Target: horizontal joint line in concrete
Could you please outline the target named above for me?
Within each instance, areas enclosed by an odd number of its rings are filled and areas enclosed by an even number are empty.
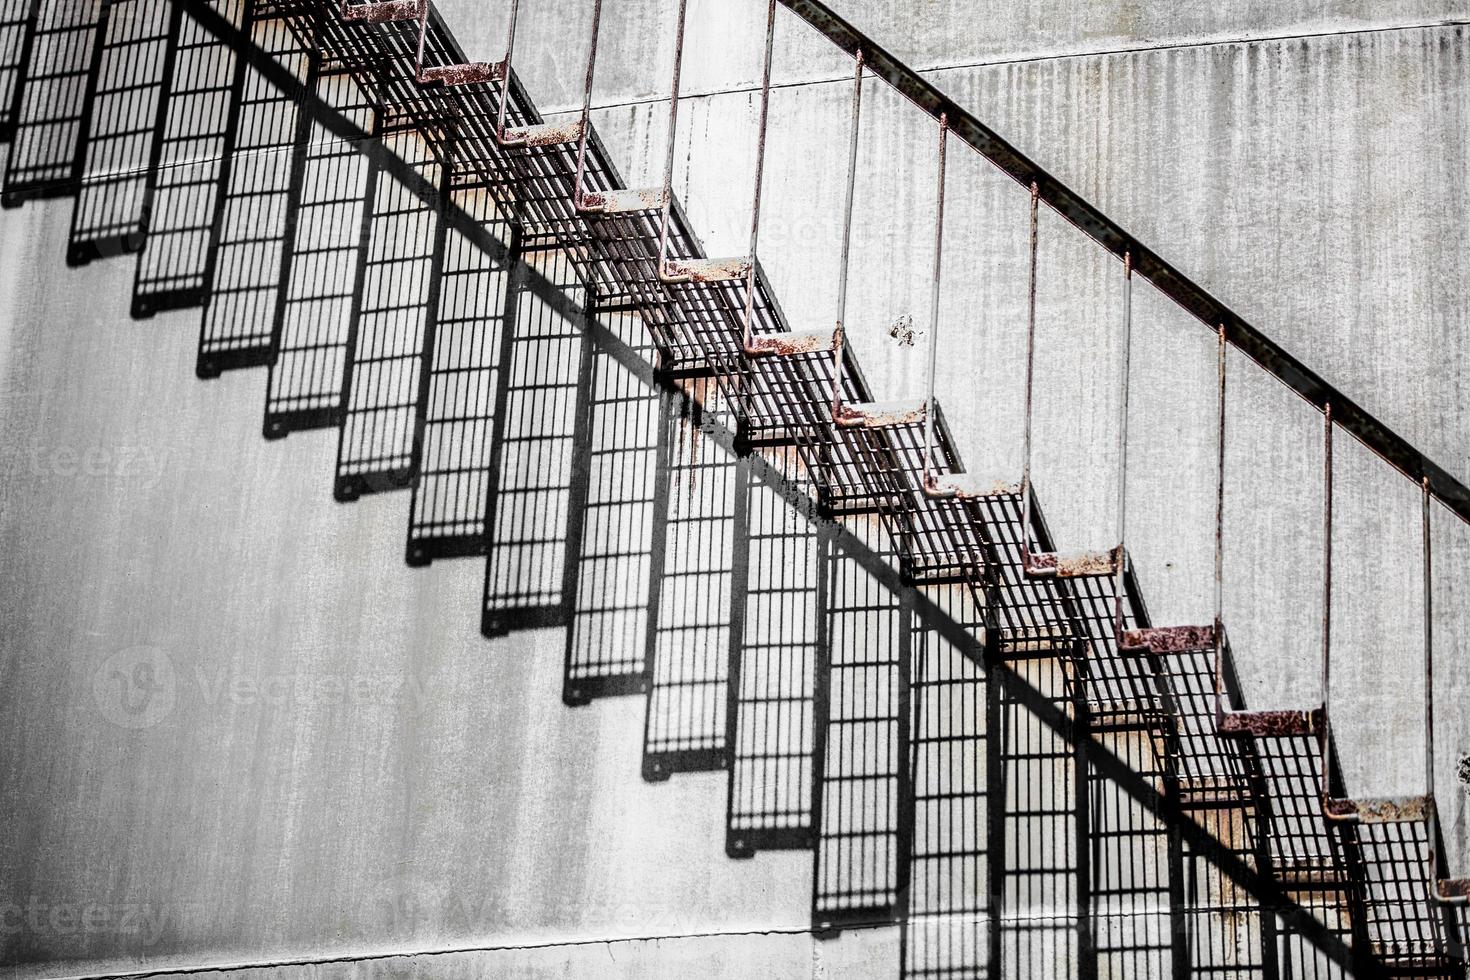
[[[196,973],[220,973],[375,961],[388,959],[430,957],[487,952],[508,952],[707,938],[711,939],[768,936],[796,936],[812,934],[812,928],[787,928],[751,929],[608,937],[504,944],[476,944],[459,946],[413,947],[340,953],[328,955],[179,965],[119,972],[104,972],[58,976],[49,980],[137,980],[150,977],[186,975]],[[892,923],[852,923],[851,928],[875,928]]]

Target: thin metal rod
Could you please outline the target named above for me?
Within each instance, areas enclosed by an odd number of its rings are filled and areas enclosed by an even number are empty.
[[[598,48],[603,0],[594,0],[591,33],[584,86],[584,95],[581,112],[581,121],[577,152],[576,177],[574,188],[574,208],[580,211],[583,207],[585,163],[590,130],[590,116],[593,92],[593,85]]]
[[[921,488],[930,486],[933,479],[931,472],[931,452],[936,408],[935,401],[941,286],[948,132],[947,116],[941,115],[939,122],[939,146],[933,268],[931,290],[931,312],[926,404],[924,427]]]
[[[834,420],[841,414],[843,373],[842,369],[845,343],[845,321],[847,308],[848,278],[851,250],[851,240],[859,143],[864,65],[863,55],[860,51],[855,58],[855,67],[847,182],[838,290],[837,341],[834,345],[833,386],[832,404]]]
[[[419,0],[418,16],[419,20],[419,34],[416,48],[415,71],[416,77],[422,77],[423,69],[423,59],[425,51],[430,7],[429,0]]]
[[[1133,272],[1131,252],[1124,252],[1124,282],[1120,390],[1118,414],[1118,479],[1117,512],[1118,542],[1114,556],[1115,572],[1114,622],[1115,628],[1115,642],[1121,645],[1123,634],[1123,614],[1125,594],[1125,562],[1128,437],[1128,424],[1131,364],[1131,328]]]
[[[501,95],[497,113],[496,135],[498,140],[504,141],[507,107],[510,100],[512,64],[518,14],[519,0],[511,0],[505,57],[502,64]]]
[[[1331,796],[1330,773],[1331,719],[1330,706],[1333,551],[1333,443],[1334,425],[1330,401],[1324,409],[1323,514],[1323,574],[1321,670],[1322,722],[1320,736],[1320,745],[1322,757],[1322,789],[1324,796]]]
[[[1433,608],[1431,509],[1432,493],[1427,475],[1421,480],[1422,494],[1422,557],[1424,654],[1423,658],[1425,713],[1425,779],[1428,795],[1432,800],[1435,794],[1434,735],[1434,683]],[[1435,841],[1431,837],[1429,846],[1436,847]]]
[[[658,268],[662,272],[666,261],[672,206],[672,187],[677,139],[677,124],[682,72],[682,66],[686,27],[688,0],[679,0],[672,74],[670,105],[664,174],[662,188],[662,203]]]
[[[1217,464],[1214,569],[1214,617],[1215,697],[1217,718],[1223,716],[1222,695],[1224,683],[1223,565],[1223,535],[1225,499],[1226,436],[1226,393],[1228,344],[1225,325],[1221,324],[1218,329],[1217,440]]]
[[[1037,296],[1039,189],[1037,183],[1032,183],[1030,190],[1029,229],[1027,342],[1026,353],[1024,408],[1021,531],[1023,561],[1030,556],[1030,535],[1029,531],[1032,501],[1031,474],[1033,434],[1034,366]]]
[[[769,0],[761,94],[750,242],[745,301],[743,313],[743,326],[742,347],[748,349],[752,340],[756,283],[756,256],[758,241],[767,139],[773,56],[773,45],[777,4],[776,0]]]

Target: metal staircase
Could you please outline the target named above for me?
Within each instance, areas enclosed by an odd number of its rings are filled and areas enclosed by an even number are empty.
[[[265,438],[337,426],[336,500],[410,489],[407,563],[484,555],[483,633],[550,627],[566,630],[564,702],[640,694],[648,698],[642,776],[717,770],[728,772],[727,855],[780,849],[813,851],[813,931],[900,924],[903,976],[1464,976],[1468,880],[1447,869],[1435,815],[1431,521],[1435,504],[1470,520],[1470,491],[815,0],[768,0],[749,254],[706,257],[672,191],[687,0],[679,0],[663,185],[625,188],[589,120],[603,4],[593,0],[582,111],[569,121],[544,121],[514,74],[515,0],[503,60],[469,60],[428,0],[118,0],[73,6],[4,0],[0,15],[0,136],[10,143],[3,201],[76,195],[68,258],[74,265],[139,251],[132,314],[199,309],[198,376],[266,366]],[[1117,546],[1069,553],[1051,539],[1031,477],[1038,237],[1043,204],[1121,260],[1119,460],[1125,474],[1133,286],[1143,278],[1212,329],[1219,349],[1215,617],[1208,625],[1154,626],[1127,558],[1125,479],[1119,479]],[[1222,611],[1227,351],[1233,345],[1323,412],[1325,631],[1321,703],[1260,710],[1242,703]],[[1426,788],[1420,796],[1380,800],[1345,794],[1330,724],[1333,437],[1348,431],[1419,486],[1423,500]],[[1024,468],[1018,475],[967,472],[935,394],[948,152],[957,138],[991,160],[1029,195],[1029,297]],[[938,160],[927,394],[917,401],[877,401],[845,330],[864,83],[877,76],[934,119]],[[839,301],[833,323],[790,329],[757,259],[775,24],[784,9],[854,58]]]

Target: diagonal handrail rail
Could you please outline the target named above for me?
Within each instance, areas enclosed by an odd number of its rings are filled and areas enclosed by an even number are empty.
[[[1130,258],[1133,275],[1142,277],[1200,321],[1321,412],[1330,404],[1334,422],[1419,486],[1427,483],[1431,495],[1462,520],[1470,524],[1470,488],[1235,312],[1116,223],[1085,198],[1045,170],[820,0],[779,0],[788,9],[846,53],[862,59],[868,69],[937,121],[945,118],[949,130],[1027,190],[1035,183],[1040,199],[1120,260]]]

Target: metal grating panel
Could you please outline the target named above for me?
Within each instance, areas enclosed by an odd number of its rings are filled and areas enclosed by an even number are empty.
[[[930,500],[920,491],[924,462],[924,425],[922,421],[860,432],[853,437],[860,463],[889,530],[900,545],[904,575],[918,581],[962,581],[978,577],[991,561],[990,548],[983,535],[985,525],[977,519],[978,507],[956,499]],[[936,445],[930,448],[930,460],[935,472],[948,473],[959,468],[941,415],[935,427]]]
[[[421,566],[435,559],[486,554],[485,516],[491,470],[491,444],[503,346],[509,333],[503,328],[511,312],[510,272],[458,230],[448,226],[439,288],[434,341],[426,394],[420,401],[416,426],[421,452],[410,510],[406,561]],[[486,191],[473,187],[454,191],[450,199],[499,240],[510,240],[511,234]],[[509,265],[519,263],[519,250],[511,249]]]
[[[35,2],[35,14],[28,20],[11,97],[10,117],[13,127],[0,201],[6,208],[18,206],[25,200],[63,196],[74,192],[81,165],[80,147],[87,87],[96,62],[94,56],[103,6],[96,2]]]
[[[1115,578],[1090,577],[1058,581],[1058,599],[1071,614],[1077,631],[1087,638],[1087,655],[1080,679],[1089,714],[1095,726],[1128,729],[1156,729],[1168,723],[1168,712],[1152,659],[1140,653],[1121,650],[1115,638]],[[1162,764],[1155,758],[1151,739],[1125,753],[1120,745],[1118,754],[1128,759],[1141,774],[1158,775]],[[1139,625],[1132,602],[1125,598],[1123,606],[1123,628],[1127,630]]]
[[[573,253],[586,281],[598,283],[599,305],[606,308],[609,297],[605,288],[614,284],[612,278],[594,269],[588,247],[590,235],[587,220],[576,211],[573,200],[577,145],[573,144],[502,149],[494,139],[494,111],[498,109],[498,92],[482,101],[485,138],[481,143],[487,168],[496,167],[496,159],[504,159],[504,193],[515,202],[516,216],[528,238],[545,248],[544,243],[556,242]],[[594,127],[589,132],[586,160],[586,186],[595,189],[610,187],[611,169]],[[520,125],[542,121],[513,71],[506,123]]]
[[[363,223],[370,209],[376,173],[355,147],[314,123],[311,140],[303,156],[298,198],[287,205],[289,231],[273,325],[277,355],[268,376],[264,428],[266,438],[282,438],[292,431],[332,426],[339,422],[345,351],[360,263],[366,256]],[[322,73],[317,79],[317,94],[363,128],[376,131],[375,103],[348,75]]]
[[[1212,650],[1197,650],[1164,655],[1148,655],[1167,694],[1172,725],[1164,745],[1169,768],[1178,784],[1181,801],[1187,806],[1219,804],[1246,805],[1257,791],[1254,781],[1254,747],[1238,738],[1221,737],[1217,734],[1214,696],[1215,676]]]
[[[1263,777],[1267,853],[1274,876],[1285,884],[1299,905],[1349,945],[1356,943],[1349,906],[1361,877],[1352,833],[1342,828],[1329,828],[1321,814],[1320,753],[1315,737],[1254,738]],[[1341,966],[1328,960],[1300,931],[1278,918],[1276,931],[1282,975],[1297,977],[1336,978],[1348,975]]]
[[[1202,827],[1249,869],[1267,868],[1262,813],[1257,803],[1265,796],[1254,749],[1248,741],[1216,736],[1213,650],[1196,650],[1147,655],[1169,709],[1166,724],[1155,730],[1156,745],[1163,761],[1169,795]],[[1170,827],[1170,856],[1176,974],[1186,962],[1192,976],[1227,978],[1279,977],[1275,917],[1262,912],[1259,902],[1203,855],[1195,855],[1177,828]]]
[[[1320,773],[1320,751],[1313,735],[1254,739],[1270,804],[1268,830],[1270,860],[1276,875],[1291,886],[1343,885],[1350,880],[1349,856],[1344,847],[1345,837],[1325,822],[1321,810]]]
[[[592,378],[589,393],[589,437],[577,459],[575,485],[581,488],[568,538],[567,591],[574,604],[567,634],[563,700],[570,705],[586,704],[593,698],[647,692],[649,683],[647,654],[652,569],[662,567],[668,502],[668,484],[659,481],[660,461],[668,452],[669,429],[662,400],[674,396],[655,387],[601,347],[591,355]],[[601,316],[599,321],[622,343],[646,359],[654,353],[646,330],[638,317],[623,313]]]
[[[989,747],[990,723],[988,672],[929,625],[916,620],[913,682],[912,779],[913,832],[909,861],[911,879],[902,934],[903,977],[997,977],[990,959],[994,907],[991,901],[989,851],[991,835]],[[925,586],[919,592],[983,642],[983,611],[969,591],[957,586]]]
[[[1331,960],[1312,943],[1286,926],[1279,918],[1275,932],[1278,945],[1276,956],[1281,976],[1309,980],[1345,980],[1358,974]],[[1353,936],[1352,920],[1347,906],[1334,891],[1303,891],[1292,894],[1294,899],[1327,927],[1330,932],[1346,943],[1351,943]]]
[[[668,499],[663,562],[653,569],[655,602],[649,648],[651,684],[646,717],[642,769],[645,780],[667,779],[672,772],[723,769],[728,763],[727,721],[730,659],[741,643],[740,615],[749,542],[741,471],[749,462],[739,460],[714,440],[717,430],[729,428],[734,417],[711,378],[684,381],[685,399],[673,401],[669,455],[662,478]]]
[[[734,380],[738,383],[742,425],[745,436],[753,444],[795,444],[815,447],[821,444],[831,423],[834,354],[829,349],[747,358]],[[856,370],[850,367],[844,373],[844,401],[869,401]],[[775,316],[768,318],[756,318],[752,324],[752,335],[780,334],[785,319]],[[844,347],[844,360],[849,364],[856,364],[851,346]]]
[[[827,624],[821,613],[832,527],[789,505],[780,490],[760,481],[753,466],[746,466],[744,485],[748,559],[740,642],[731,661],[731,710],[727,740],[731,750],[726,849],[731,856],[749,856],[758,850],[811,847],[815,838],[812,809],[815,741],[814,697],[818,663],[826,661]],[[771,451],[776,471],[786,476],[785,491],[808,495],[812,486],[793,449]]]
[[[137,251],[143,247],[142,211],[155,135],[155,122],[173,26],[173,5],[152,0],[109,3],[103,10],[100,47],[87,95],[81,181],[73,214],[67,254],[67,264],[77,266],[99,259]]]
[[[565,593],[566,545],[576,443],[587,438],[585,409],[591,366],[581,304],[584,298],[578,274],[565,252],[529,252],[513,286],[511,330],[506,336],[493,428],[491,478],[487,505],[488,553],[483,600],[482,631],[487,636],[502,635],[514,629],[565,625],[570,599]],[[558,310],[530,290],[526,277],[535,272],[561,288],[571,307]]]
[[[419,198],[398,181],[379,170],[367,227],[366,256],[360,267],[343,380],[343,401],[334,495],[339,502],[357,499],[361,494],[406,488],[415,476],[417,426],[425,360],[434,345],[436,296],[446,243],[438,209]],[[380,135],[384,145],[448,195],[447,168],[441,164],[431,144],[412,130],[396,129]]]
[[[291,202],[300,200],[301,160],[312,131],[310,121],[298,107],[241,58],[235,66],[236,115],[228,127],[218,198],[207,252],[209,299],[203,311],[196,372],[201,377],[217,377],[221,371],[268,364],[276,357],[274,323]],[[253,42],[312,90],[316,84],[317,59],[282,20],[260,14],[261,0],[253,0],[248,28]]]
[[[907,879],[908,831],[903,797],[908,780],[909,699],[912,599],[910,589],[890,590],[852,560],[835,551],[830,560],[825,601],[830,654],[818,681],[818,710],[820,775],[817,802],[819,833],[814,874],[813,927],[820,931],[899,921]],[[897,548],[875,517],[857,517],[843,522],[860,543],[894,564]]]
[[[663,323],[663,333],[678,370],[708,371],[714,374],[735,417],[739,418],[739,377],[744,359],[741,349],[745,280],[741,279],[715,283],[695,282],[663,286],[671,302],[672,316]],[[669,254],[687,257],[696,251],[702,256],[703,248],[686,250],[675,238],[679,231],[671,219]],[[648,267],[656,274],[658,238],[654,236],[647,242],[654,255],[654,263]],[[656,230],[658,222],[654,220],[650,222]],[[695,241],[690,234],[688,239],[692,245]]]
[[[1459,945],[1458,937],[1448,941],[1458,930],[1450,909],[1430,905],[1428,872],[1432,864],[1431,843],[1428,838],[1429,825],[1423,821],[1358,824],[1355,830],[1363,874],[1363,930],[1375,961],[1393,970],[1415,969],[1430,975],[1464,975],[1464,963],[1454,964],[1446,953]]]
[[[235,53],[186,14],[177,30],[163,94],[143,210],[146,240],[138,262],[131,313],[142,319],[165,310],[202,306],[208,295],[208,253],[228,127],[234,113],[233,102],[241,93],[235,86]],[[212,0],[211,5],[234,25],[242,24],[245,0]]]
[[[1043,522],[1039,519],[1040,507],[1033,499],[1034,515],[1023,520],[1021,495],[1004,495],[978,500],[975,506],[993,551],[993,563],[987,576],[975,585],[990,595],[991,625],[1002,655],[1060,654],[1070,649],[1077,638],[1085,635],[1085,629],[1077,618],[1077,608],[1056,580],[1032,578],[1025,573],[1022,562],[1022,542],[1029,541],[1033,550],[1051,546]]]

